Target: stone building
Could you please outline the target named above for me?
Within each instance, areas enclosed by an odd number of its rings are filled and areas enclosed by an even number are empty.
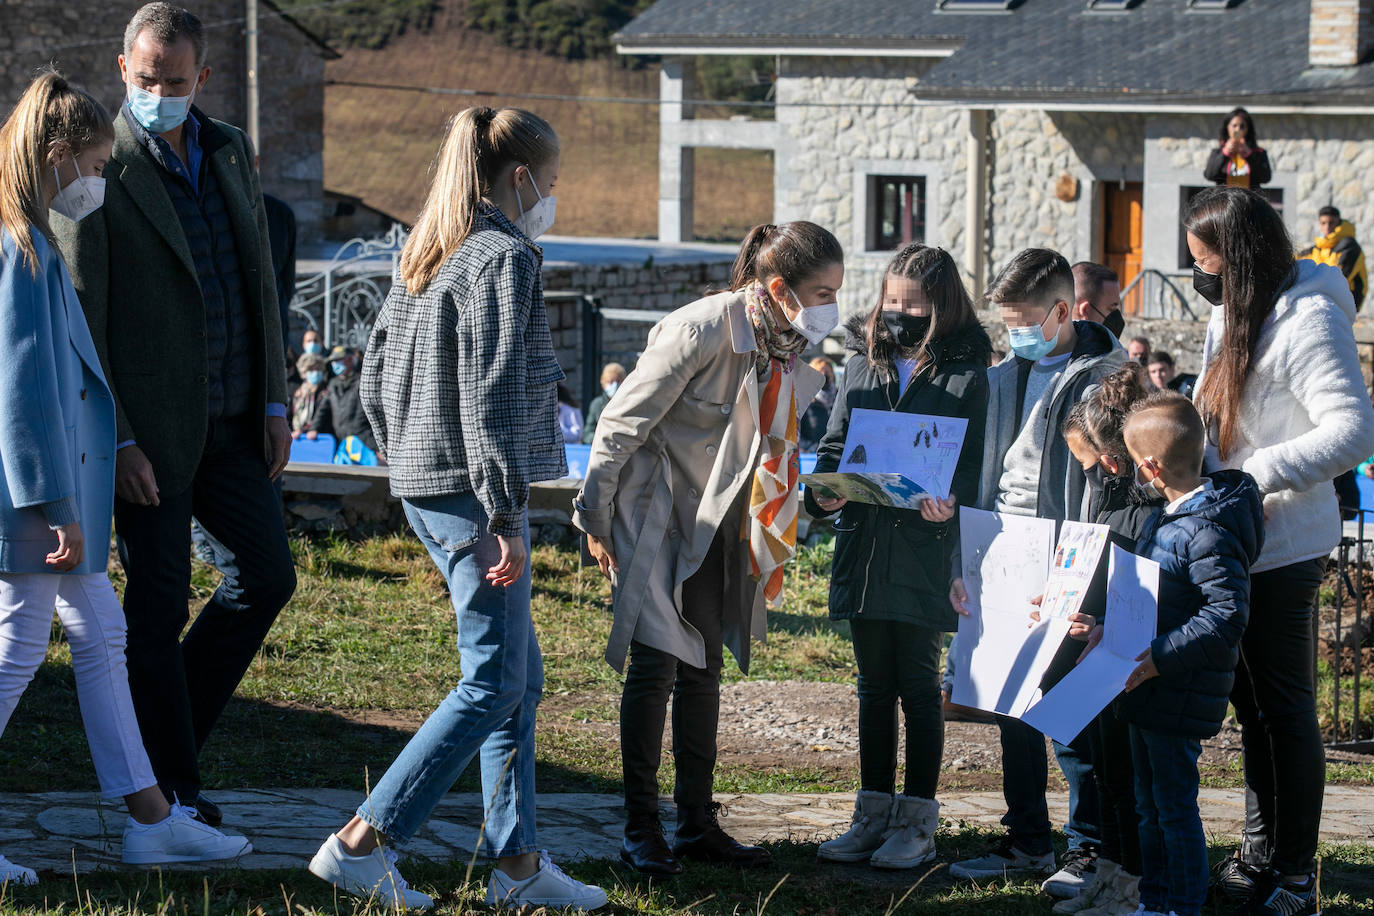
[[[267,0],[259,0],[260,154],[263,190],[288,202],[296,212],[301,237],[315,237],[322,217],[324,64],[339,55]],[[6,112],[30,82],[36,69],[50,62],[72,80],[86,87],[114,112],[121,103],[125,92],[117,65],[125,26],[140,0],[74,3],[57,0],[13,0],[0,5],[0,95]],[[206,27],[211,75],[196,103],[206,114],[243,128],[247,120],[247,72],[244,0],[202,0],[188,5]]]
[[[1132,313],[1207,314],[1188,284],[1191,266],[1179,227],[1180,212],[1195,189],[1208,185],[1201,172],[1228,110],[1247,106],[1275,172],[1266,189],[1301,246],[1311,244],[1319,208],[1330,203],[1374,239],[1374,65],[1368,62],[1374,31],[1374,0],[863,0],[845,4],[767,0],[704,4],[696,0],[660,0],[615,36],[621,53],[661,55],[659,238],[676,241],[691,237],[694,148],[716,146],[773,151],[775,220],[809,219],[831,228],[846,246],[848,274],[841,301],[847,311],[869,307],[889,253],[910,239],[943,246],[962,262],[971,289],[978,290],[1019,248],[1050,245],[1072,260],[1093,259],[1114,266],[1126,284],[1143,275],[1125,304]],[[693,118],[694,61],[704,55],[774,55],[777,61],[776,114],[771,120]]]

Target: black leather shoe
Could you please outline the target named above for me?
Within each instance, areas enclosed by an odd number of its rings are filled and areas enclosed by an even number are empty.
[[[197,794],[193,807],[197,811],[196,818],[211,827],[218,828],[222,823],[222,813],[220,807],[202,794]]]
[[[670,877],[680,875],[685,868],[671,853],[657,812],[646,815],[631,815],[627,821],[624,840],[620,856],[622,861],[643,875]]]
[[[771,864],[772,858],[770,851],[758,846],[748,846],[738,843],[720,828],[718,818],[723,806],[713,802],[705,806],[679,807],[679,824],[671,851],[679,857],[687,860],[731,865],[741,868],[763,867]]]

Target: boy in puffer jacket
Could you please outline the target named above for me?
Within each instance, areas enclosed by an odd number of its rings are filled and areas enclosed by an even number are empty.
[[[1160,564],[1157,635],[1125,683],[1124,715],[1130,723],[1143,872],[1139,887],[1142,913],[1199,916],[1208,891],[1207,848],[1197,803],[1201,740],[1217,735],[1225,716],[1249,609],[1249,566],[1258,557],[1263,540],[1263,511],[1257,484],[1247,473],[1232,470],[1201,477],[1206,432],[1193,403],[1174,392],[1160,392],[1135,405],[1127,420],[1123,436],[1135,470],[1135,483],[1169,501],[1143,529],[1136,552]]]

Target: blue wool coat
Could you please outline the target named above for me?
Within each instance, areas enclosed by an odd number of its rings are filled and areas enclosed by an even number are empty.
[[[1123,696],[1124,715],[1130,722],[1149,731],[1200,739],[1217,735],[1225,716],[1239,656],[1240,640],[1248,621],[1250,590],[1249,569],[1263,546],[1263,513],[1258,487],[1250,474],[1232,470],[1211,474],[1214,489],[1192,497],[1170,516],[1160,511],[1145,525],[1136,552],[1160,564],[1157,635],[1150,647],[1159,675]]]
[[[84,315],[63,262],[40,231],[31,229],[39,269],[35,277],[10,234],[0,228],[0,397],[0,573],[53,573],[44,558],[58,543],[40,506],[74,497],[86,546],[82,563],[71,572],[79,575],[106,571],[114,492],[115,410]]]

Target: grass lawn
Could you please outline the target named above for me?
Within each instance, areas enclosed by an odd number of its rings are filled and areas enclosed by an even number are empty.
[[[203,754],[204,779],[210,787],[314,786],[361,789],[370,772],[374,779],[458,678],[451,607],[441,578],[413,538],[393,537],[366,541],[294,540],[300,585]],[[601,659],[610,623],[607,588],[598,575],[580,568],[574,550],[541,546],[534,551],[534,613],[545,655],[547,683],[538,736],[538,781],[540,791],[619,791],[619,750],[605,735],[616,720],[620,678]],[[649,883],[608,862],[576,866],[573,874],[612,889],[614,912],[687,913],[880,914],[891,911],[921,875],[877,876],[866,868],[818,867],[810,844],[784,843],[773,846],[778,863],[769,871],[745,874],[698,866],[676,883]],[[302,869],[281,872],[105,873],[4,891],[0,914],[346,914],[360,911],[349,898],[338,900]],[[66,644],[56,641],[0,742],[0,791],[94,790],[96,786],[78,716]],[[856,674],[846,628],[826,619],[825,599],[830,553],[827,546],[805,551],[790,572],[788,609],[773,616],[768,646],[755,648],[753,677],[851,682]],[[1049,913],[1049,902],[1029,883],[977,888],[950,881],[942,864],[896,910],[903,913],[993,914]],[[1327,913],[1374,912],[1374,845],[1325,848]],[[856,775],[805,767],[726,766],[716,784],[724,792],[853,790]],[[404,872],[413,884],[438,896],[444,915],[480,910],[484,866],[468,875],[466,864],[416,863]],[[982,850],[990,837],[977,830],[955,830],[940,835],[941,862]],[[194,611],[215,586],[214,571],[197,563],[190,605]],[[1370,767],[1353,765],[1330,774],[1343,782],[1370,783]],[[1205,774],[1210,785],[1238,785],[1239,769],[1231,766]],[[467,774],[456,789],[477,789],[475,774]],[[727,662],[727,680],[742,676]],[[662,777],[671,781],[670,760]]]

